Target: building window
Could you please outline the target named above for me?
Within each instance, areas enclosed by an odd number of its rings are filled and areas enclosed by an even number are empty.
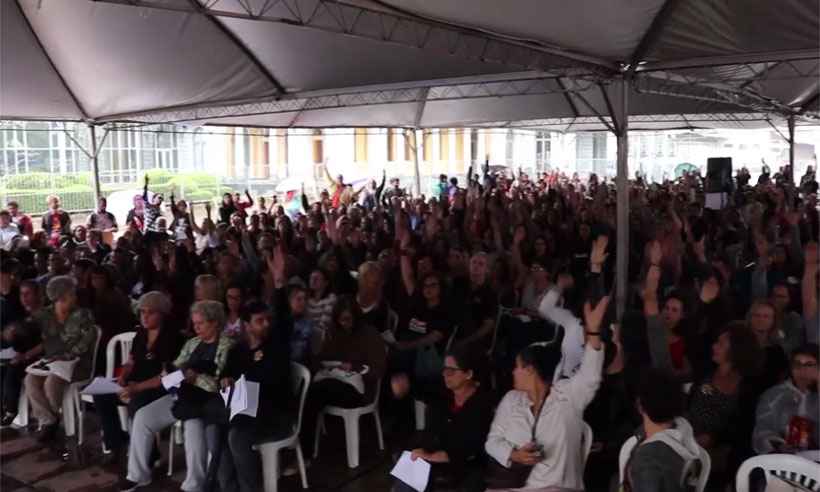
[[[367,128],[355,128],[355,141],[354,158],[355,162],[367,162],[368,158],[367,153],[368,144],[367,146]]]
[[[550,161],[551,145],[551,136],[549,132],[543,131],[536,132],[536,163],[538,170],[544,170]]]
[[[425,162],[432,162],[434,158],[433,155],[433,143],[432,132],[429,130],[423,130],[423,157]]]
[[[443,129],[439,131],[439,159],[445,162],[449,162],[450,158],[450,144],[451,130],[447,129]]]
[[[323,139],[321,130],[314,130],[312,138],[312,162],[316,164],[324,162],[324,156]]]

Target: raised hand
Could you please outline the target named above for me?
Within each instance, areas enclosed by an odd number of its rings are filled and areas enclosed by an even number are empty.
[[[601,324],[609,304],[610,298],[609,296],[603,296],[593,308],[589,301],[585,302],[584,309],[584,316],[585,328],[587,332],[597,332],[600,330]]]
[[[807,269],[818,270],[818,257],[820,256],[818,253],[818,243],[814,242],[809,242],[811,243],[807,243],[804,249],[804,256],[805,266]]]
[[[608,256],[606,252],[607,244],[608,246],[609,237],[605,235],[599,235],[593,243],[593,244],[590,256],[590,261],[591,265],[595,266],[599,266],[603,264]]]
[[[648,244],[647,251],[649,261],[651,265],[659,265],[662,259],[662,249],[659,241],[655,240]]]
[[[708,279],[704,283],[701,287],[700,293],[700,297],[701,301],[705,304],[709,304],[717,298],[720,290],[720,286],[718,280],[713,276]]]

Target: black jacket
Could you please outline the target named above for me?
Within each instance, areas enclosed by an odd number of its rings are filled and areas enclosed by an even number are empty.
[[[291,387],[291,372],[288,346],[272,336],[259,347],[253,348],[249,347],[248,342],[244,341],[234,346],[229,354],[224,376],[237,379],[244,374],[246,380],[260,383],[259,406],[257,413],[257,422],[264,423],[266,418],[289,413],[291,409],[291,404],[294,399]]]

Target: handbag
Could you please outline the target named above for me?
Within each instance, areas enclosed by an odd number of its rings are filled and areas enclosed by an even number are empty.
[[[528,478],[534,465],[527,465],[516,463],[511,463],[510,467],[505,467],[493,458],[489,460],[486,470],[485,477],[485,482],[488,489],[516,489],[525,487]],[[538,414],[535,417],[531,432],[531,442],[536,442],[536,428],[548,393],[542,401]]]

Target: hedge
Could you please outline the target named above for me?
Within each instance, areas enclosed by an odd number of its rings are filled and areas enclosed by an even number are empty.
[[[23,175],[14,175],[0,178],[0,195],[4,203],[11,200],[17,201],[24,212],[32,214],[44,213],[47,209],[47,197],[53,194],[60,196],[64,209],[69,211],[94,209],[95,205],[92,173],[85,172],[66,175],[43,173],[30,173]],[[215,199],[231,189],[220,185],[217,177],[204,172],[173,173],[163,169],[147,171],[150,179],[149,188],[152,192],[163,193],[167,199],[172,190],[181,198],[191,201],[202,201]],[[104,195],[123,188],[142,187],[142,180],[125,185],[119,184],[104,184],[101,189]]]

